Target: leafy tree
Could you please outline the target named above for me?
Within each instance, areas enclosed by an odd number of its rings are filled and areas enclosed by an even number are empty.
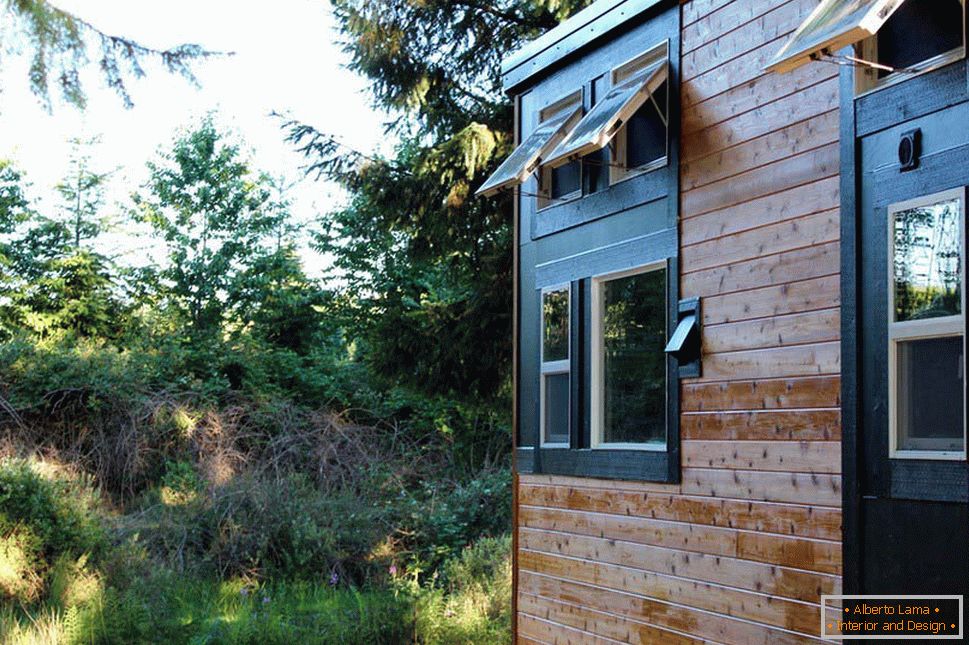
[[[224,322],[231,291],[253,257],[257,256],[267,235],[273,230],[278,216],[271,207],[268,191],[263,187],[264,179],[256,175],[242,158],[238,145],[228,141],[207,118],[199,127],[177,138],[171,151],[149,164],[150,177],[142,193],[133,195],[136,217],[150,225],[154,235],[165,243],[168,265],[158,271],[158,283],[162,298],[188,325],[192,335],[211,335],[220,331]]]
[[[336,139],[305,124],[287,121],[289,139],[309,158],[309,172],[341,183],[352,194],[349,207],[327,216],[318,243],[321,251],[332,254],[346,286],[349,326],[363,339],[369,364],[389,380],[432,393],[450,393],[468,398],[493,397],[508,380],[511,353],[512,267],[511,209],[499,201],[472,199],[473,191],[511,149],[513,113],[500,88],[500,60],[513,48],[553,26],[587,4],[589,0],[544,0],[481,2],[477,0],[333,0],[334,8],[351,60],[351,68],[371,80],[375,102],[397,116],[389,127],[402,140],[393,159],[371,159],[341,146]]]
[[[56,7],[47,0],[2,0],[5,28],[0,31],[0,37],[11,34],[19,36],[16,42],[0,42],[5,52],[21,49],[30,57],[29,81],[32,92],[50,109],[50,86],[56,82],[64,101],[82,109],[86,103],[86,96],[80,80],[80,70],[89,63],[92,55],[98,56],[97,65],[106,83],[115,90],[128,107],[133,105],[126,84],[133,78],[140,78],[145,75],[143,64],[146,59],[159,59],[167,70],[195,82],[190,65],[195,59],[212,55],[197,45],[187,44],[164,50],[154,49],[122,36],[108,34],[81,18]]]

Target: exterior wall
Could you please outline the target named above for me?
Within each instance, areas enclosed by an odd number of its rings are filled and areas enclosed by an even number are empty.
[[[684,381],[681,398],[682,484],[670,485],[522,474],[516,485],[518,643],[632,643],[754,645],[819,642],[819,595],[841,592],[841,561],[838,79],[835,65],[810,64],[788,75],[763,75],[762,66],[815,5],[817,0],[692,0],[682,5],[680,289],[683,297],[703,297],[703,378]]]

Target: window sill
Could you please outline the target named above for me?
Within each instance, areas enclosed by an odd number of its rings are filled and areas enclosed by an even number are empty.
[[[518,448],[516,452],[516,471],[522,474],[541,474],[675,484],[680,482],[679,453],[665,450],[591,449],[574,450],[543,447],[537,450],[533,448]]]

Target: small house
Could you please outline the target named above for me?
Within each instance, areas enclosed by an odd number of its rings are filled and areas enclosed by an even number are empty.
[[[966,187],[969,183],[969,85],[965,0],[600,0],[504,60],[504,84],[515,104],[518,147],[478,192],[507,200],[515,215],[515,632],[518,643],[632,643],[753,645],[822,643],[821,596],[840,594],[966,594],[969,590],[969,484],[966,456],[965,306]]]

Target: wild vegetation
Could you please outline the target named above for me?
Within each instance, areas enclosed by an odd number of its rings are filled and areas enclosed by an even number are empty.
[[[498,62],[504,53],[585,5],[585,0],[475,3],[341,0],[332,3],[355,70],[373,81],[375,103],[396,116],[388,128],[400,142],[391,158],[367,158],[308,125],[282,120],[284,135],[307,156],[309,173],[340,183],[350,195],[346,207],[323,215],[311,231],[293,225],[285,190],[250,163],[236,136],[217,127],[218,117],[192,124],[147,163],[148,175],[112,220],[102,191],[109,174],[98,165],[96,143],[78,141],[70,173],[45,203],[17,166],[0,160],[0,634],[9,643],[290,643],[498,643],[510,640],[510,433],[511,226],[504,203],[471,199],[472,192],[510,149],[512,114],[499,89]],[[138,56],[158,56],[178,73],[205,52],[191,46],[162,53],[131,47],[43,1],[5,3],[24,35],[21,45],[37,62],[32,88],[44,100],[56,69],[68,104],[84,105],[76,70],[99,42],[123,98],[125,79],[139,76]],[[120,225],[147,242],[139,262],[110,253],[105,236]],[[308,235],[315,250],[334,259],[334,271],[321,279],[308,277],[297,246]],[[127,74],[110,57],[111,49],[130,62]]]

